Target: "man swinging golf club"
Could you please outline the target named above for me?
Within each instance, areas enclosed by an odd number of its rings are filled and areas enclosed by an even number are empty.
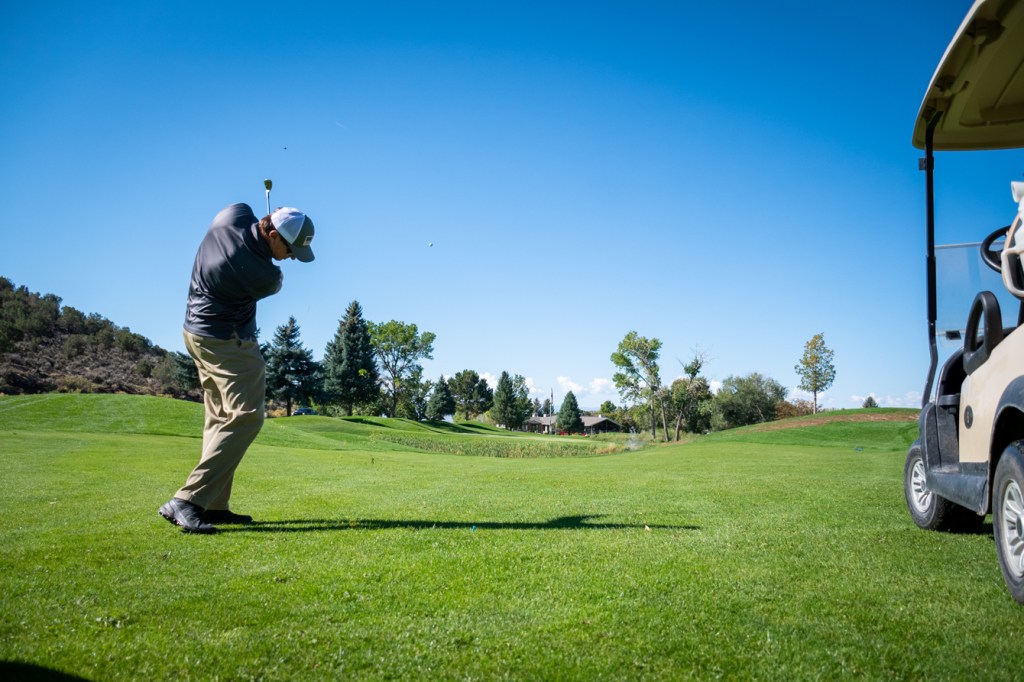
[[[204,395],[205,417],[201,458],[182,488],[158,510],[161,516],[190,533],[215,533],[217,524],[251,523],[253,517],[232,512],[229,505],[234,473],[246,451],[259,432],[264,421],[265,364],[256,339],[256,302],[281,290],[283,274],[273,262],[294,258],[305,263],[315,260],[311,245],[315,229],[310,218],[296,208],[280,208],[259,220],[247,204],[233,204],[217,214],[198,249],[191,276],[183,334],[186,347],[195,363]],[[267,180],[268,210],[270,184]]]

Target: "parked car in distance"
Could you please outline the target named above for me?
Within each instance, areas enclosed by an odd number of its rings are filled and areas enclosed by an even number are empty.
[[[294,410],[292,414],[293,416],[306,415],[316,415],[317,413],[315,410],[309,407],[299,407]]]

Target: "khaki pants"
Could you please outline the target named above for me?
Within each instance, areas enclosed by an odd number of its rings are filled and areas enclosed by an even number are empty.
[[[258,434],[264,421],[265,379],[265,364],[256,341],[236,339],[225,340],[203,337],[184,331],[185,344],[197,367],[201,386],[204,392],[205,420],[201,458],[185,484],[174,496],[210,510],[228,509],[234,473],[246,451]]]

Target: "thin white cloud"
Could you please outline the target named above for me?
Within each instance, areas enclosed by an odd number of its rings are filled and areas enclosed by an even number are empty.
[[[810,404],[814,399],[814,395],[810,392],[797,388],[793,388],[787,396],[787,400],[791,402],[800,401],[805,401]],[[817,400],[819,407],[827,407],[834,404],[834,400],[827,395],[824,391],[817,394]]]
[[[538,387],[532,377],[525,377],[524,382],[528,392],[528,395],[536,397],[544,397],[549,395],[549,389]]]
[[[579,384],[573,381],[569,377],[563,376],[557,377],[557,382],[562,390],[567,393],[567,392],[572,391],[576,395],[582,393],[583,387]]]
[[[603,395],[613,393],[614,385],[611,380],[604,378],[594,378],[589,385],[589,393],[596,395]]]
[[[850,395],[850,401],[861,406],[869,396],[874,398],[877,404],[881,407],[910,408],[919,408],[921,405],[921,393],[916,391],[910,391],[901,396],[893,396],[889,395],[881,397],[873,392],[866,395]]]

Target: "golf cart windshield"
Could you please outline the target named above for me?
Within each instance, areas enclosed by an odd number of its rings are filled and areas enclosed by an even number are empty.
[[[1003,311],[1015,311],[1019,302],[1004,288],[1001,276],[983,263],[980,253],[980,243],[936,245],[937,293],[937,335],[940,347],[948,348],[950,352],[963,345],[963,335],[966,327],[967,317],[974,298],[981,291],[990,291],[995,294]],[[1001,240],[993,245],[1001,248]],[[1014,320],[1015,315],[1006,321]]]

